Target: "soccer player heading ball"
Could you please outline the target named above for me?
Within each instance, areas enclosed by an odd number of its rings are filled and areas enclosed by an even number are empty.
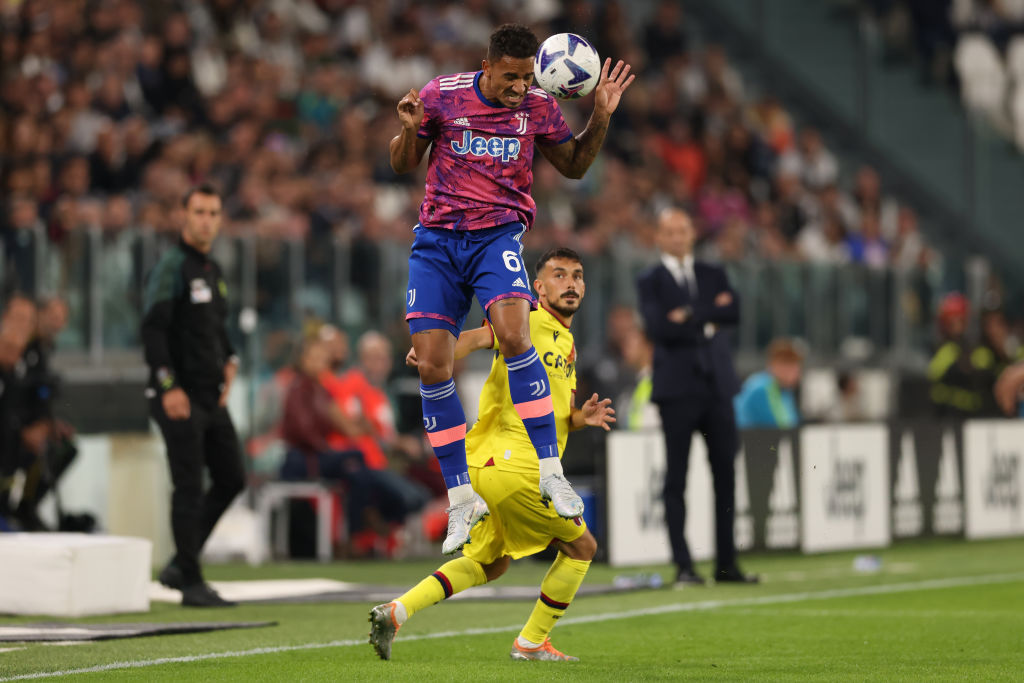
[[[583,503],[562,474],[549,384],[546,371],[530,339],[529,313],[536,305],[521,258],[523,236],[533,222],[536,207],[531,195],[534,142],[543,156],[565,177],[581,178],[596,157],[623,92],[633,80],[628,64],[605,61],[595,93],[594,111],[584,131],[574,137],[554,99],[532,85],[538,40],[526,26],[506,24],[493,31],[481,71],[436,77],[418,93],[413,89],[397,103],[402,130],[390,143],[390,162],[397,174],[413,171],[431,146],[425,192],[409,263],[407,314],[420,376],[424,425],[445,479],[450,499],[448,532],[442,550],[451,555],[469,541],[471,527],[489,512],[486,503],[473,491],[467,470],[465,449],[466,419],[453,382],[454,346],[475,294],[486,314],[508,368],[509,393],[539,458],[539,490],[561,517],[574,518],[583,512]]]

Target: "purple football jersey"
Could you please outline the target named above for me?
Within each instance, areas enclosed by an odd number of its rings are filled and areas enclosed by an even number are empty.
[[[426,227],[459,230],[477,230],[517,222],[529,228],[534,220],[536,205],[531,195],[533,147],[535,137],[539,144],[554,145],[568,141],[573,137],[554,98],[539,88],[531,87],[519,108],[511,109],[487,100],[479,89],[480,71],[436,77],[418,93],[424,104],[424,116],[418,136],[432,140],[424,200],[420,208],[419,223]]]

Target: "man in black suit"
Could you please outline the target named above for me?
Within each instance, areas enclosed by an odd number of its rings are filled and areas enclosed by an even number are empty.
[[[691,438],[696,429],[702,433],[707,444],[715,494],[716,564],[715,582],[757,583],[758,577],[744,574],[737,566],[733,534],[735,482],[734,461],[739,445],[732,401],[740,386],[733,367],[729,340],[720,328],[738,323],[738,302],[722,267],[694,261],[693,250],[696,234],[689,216],[679,208],[667,208],[659,214],[656,240],[661,252],[661,263],[639,277],[638,283],[639,305],[647,334],[654,345],[652,401],[658,405],[665,437],[667,468],[663,492],[666,520],[674,561],[678,569],[677,584],[704,584],[704,579],[695,572],[684,534],[686,481]]]

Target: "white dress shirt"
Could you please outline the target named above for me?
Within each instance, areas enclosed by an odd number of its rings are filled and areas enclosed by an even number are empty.
[[[692,298],[696,298],[697,294],[697,287],[694,266],[694,258],[692,254],[688,254],[682,259],[666,253],[661,253],[661,261],[673,276],[679,286],[687,290]]]

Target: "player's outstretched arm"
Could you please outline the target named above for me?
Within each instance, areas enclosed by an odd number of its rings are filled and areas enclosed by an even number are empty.
[[[479,350],[492,348],[494,341],[493,334],[489,325],[485,325],[479,328],[462,332],[457,339],[455,347],[455,360],[461,359],[473,352]],[[408,351],[405,360],[407,366],[418,367],[418,359],[414,347]]]
[[[583,132],[574,138],[560,145],[549,146],[537,145],[544,157],[564,176],[577,179],[582,177],[593,162],[605,139],[611,115],[617,108],[623,93],[636,76],[629,73],[631,67],[620,59],[610,72],[611,59],[606,59],[603,65],[599,82],[595,89],[595,108],[589,121]]]
[[[611,399],[599,399],[598,394],[594,393],[578,410],[574,407],[570,417],[570,430],[576,430],[588,426],[602,427],[606,432],[611,430],[611,424],[616,423],[615,411],[611,406]],[[575,403],[575,395],[572,402]]]
[[[389,149],[391,166],[396,173],[401,174],[408,173],[417,167],[430,143],[428,139],[420,138],[417,134],[424,112],[424,104],[415,90],[410,90],[399,102],[397,106],[398,116],[402,127],[400,133],[391,140]]]
[[[455,359],[458,360],[467,356],[474,351],[493,348],[494,338],[493,333],[489,324],[486,324],[478,328],[462,332],[457,339],[455,347]]]

